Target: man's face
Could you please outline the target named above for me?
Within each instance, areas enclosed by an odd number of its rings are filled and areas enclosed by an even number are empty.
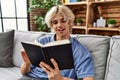
[[[59,14],[58,13],[55,17],[54,19],[53,17],[52,23],[52,27],[54,31],[55,31],[57,36],[62,37],[64,37],[69,36],[70,32],[70,28],[69,21],[68,19],[64,17]]]

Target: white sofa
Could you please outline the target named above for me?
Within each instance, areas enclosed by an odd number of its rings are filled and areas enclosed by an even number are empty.
[[[95,80],[120,80],[120,48],[120,36],[116,36],[110,37],[106,36],[94,35],[86,35],[74,34],[72,36],[79,40],[85,47],[89,49],[93,57],[95,65]],[[38,32],[33,32],[27,31],[29,32],[19,31],[15,31],[14,40],[14,44],[12,58],[12,62],[14,65],[14,67],[0,67],[0,80],[18,80],[22,75],[20,73],[20,65],[22,64],[23,60],[21,56],[21,49],[23,49],[21,43],[21,41],[32,41],[32,42],[37,39],[41,36],[48,35],[53,35],[52,33]],[[2,43],[1,41],[0,43]]]

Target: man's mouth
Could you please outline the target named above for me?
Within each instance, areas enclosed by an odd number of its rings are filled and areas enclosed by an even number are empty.
[[[59,28],[56,30],[60,31],[64,31],[66,29],[64,28]]]

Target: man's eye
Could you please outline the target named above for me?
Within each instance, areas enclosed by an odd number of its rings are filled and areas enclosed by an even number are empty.
[[[66,22],[67,21],[64,17],[61,21],[62,22]]]
[[[53,24],[57,24],[59,22],[55,20],[56,21],[52,21]]]

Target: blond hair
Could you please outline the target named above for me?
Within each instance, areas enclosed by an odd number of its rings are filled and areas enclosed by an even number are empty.
[[[61,16],[64,16],[68,21],[69,19],[70,28],[74,25],[74,21],[75,17],[72,11],[70,11],[72,10],[67,7],[63,5],[59,5],[57,6],[53,6],[47,13],[45,17],[45,21],[50,28],[52,25],[52,23],[51,22],[54,16],[59,13],[63,15]]]

